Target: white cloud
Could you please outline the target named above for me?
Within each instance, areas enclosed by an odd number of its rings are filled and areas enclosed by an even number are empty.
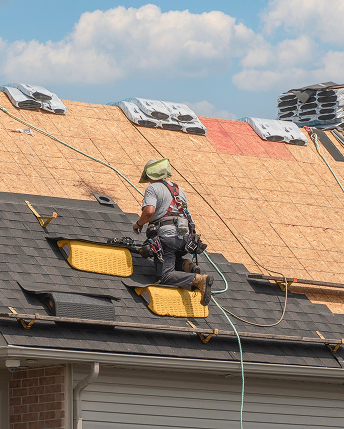
[[[205,100],[202,101],[193,103],[186,102],[182,102],[187,105],[195,112],[197,116],[202,116],[216,118],[229,119],[233,120],[237,119],[236,115],[226,110],[221,110],[217,109],[214,105],[209,102]]]
[[[344,17],[344,0],[271,0],[261,16],[264,26],[264,34],[267,39],[270,35],[279,36],[284,33],[279,30],[285,30],[295,37],[286,39],[274,45],[263,39],[262,43],[252,47],[245,54],[241,60],[242,70],[231,77],[232,81],[238,88],[251,91],[265,91],[273,88],[284,91],[288,89],[331,80],[338,83],[344,82],[344,52],[331,50],[326,52],[327,48],[323,43],[331,43],[338,46],[344,44],[344,34],[342,30],[342,24]]]
[[[325,42],[335,43],[339,45],[344,45],[344,33],[342,29],[344,17],[344,4],[343,0],[271,0],[265,11],[261,14],[261,18],[264,23],[266,32],[271,33],[280,27],[295,34],[305,34]]]
[[[302,36],[296,39],[287,39],[274,46],[266,43],[260,48],[249,50],[245,57],[240,61],[244,69],[232,76],[232,81],[238,88],[253,91],[264,91],[273,88],[284,87],[284,90],[294,87],[302,86],[311,83],[309,80],[322,73],[314,73],[314,68],[317,69],[323,62],[318,58],[317,45],[312,39],[307,36]]]
[[[8,80],[20,80],[30,82],[48,83],[56,80],[60,83],[101,83],[110,82],[121,78],[137,76],[155,78],[166,78],[203,77],[227,71],[231,65],[232,57],[241,56],[243,52],[257,37],[254,32],[243,25],[235,23],[235,18],[218,11],[200,14],[192,14],[187,10],[162,13],[159,7],[149,4],[136,9],[132,8],[117,7],[104,12],[99,10],[82,14],[72,33],[56,44],[50,41],[42,43],[35,40],[10,43],[1,48],[2,72]]]
[[[284,90],[322,81],[332,80],[339,83],[344,82],[344,53],[337,49],[326,52],[320,41],[344,43],[344,33],[341,28],[344,15],[344,0],[272,0],[262,15],[266,33],[258,34],[230,16],[218,11],[193,15],[188,10],[163,12],[157,6],[150,4],[137,8],[126,8],[121,6],[105,11],[98,10],[82,14],[71,33],[58,42],[32,40],[28,41],[21,40],[11,43],[6,42],[0,38],[0,48],[1,80],[9,82],[20,81],[47,86],[51,83],[102,84],[129,78],[169,80],[168,79],[198,78],[227,73],[235,60],[242,68],[232,77],[232,81],[240,90],[261,91],[272,89]],[[200,115],[213,116],[233,119],[230,112],[218,110],[206,100],[193,104]],[[276,44],[269,42],[269,35],[281,28],[290,31],[290,37]]]

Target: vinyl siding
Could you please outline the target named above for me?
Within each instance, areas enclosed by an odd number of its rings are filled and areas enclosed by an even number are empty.
[[[207,428],[218,429],[239,428],[241,381],[239,377],[216,376],[118,369],[110,371],[102,369],[96,382],[85,389],[82,394],[83,414],[83,429],[146,428],[202,429]],[[295,428],[312,429],[343,428],[344,410],[344,386],[318,383],[247,378],[245,388],[244,429],[270,429],[274,428],[285,429]],[[87,374],[75,370],[75,384]]]

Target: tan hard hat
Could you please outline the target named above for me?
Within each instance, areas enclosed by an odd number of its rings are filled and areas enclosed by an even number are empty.
[[[164,158],[160,160],[151,160],[147,162],[142,173],[139,183],[148,183],[149,179],[154,180],[159,180],[167,178],[172,177],[171,168],[168,158]]]
[[[146,173],[146,168],[152,164],[158,161],[154,159],[153,159],[151,160],[150,160],[145,164],[141,177],[139,181],[139,183],[147,183],[149,182],[148,177]]]

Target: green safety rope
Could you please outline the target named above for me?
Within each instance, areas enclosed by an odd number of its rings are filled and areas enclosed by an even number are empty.
[[[23,120],[10,113],[7,109],[0,105],[0,109],[14,119],[43,134],[51,138],[69,148],[84,156],[89,158],[113,170],[114,171],[127,182],[137,191],[143,196],[145,196],[129,179],[118,170],[114,167],[109,164],[82,151],[70,145],[51,134],[34,126]]]
[[[234,325],[223,309],[217,302],[214,297],[213,295],[211,298],[219,309],[221,310],[228,321],[232,327],[236,335],[239,347],[240,357],[241,379],[242,379],[241,394],[240,416],[240,425],[241,429],[243,429],[243,417],[244,395],[244,386],[245,388],[244,375],[243,354],[242,350],[241,341],[240,337]],[[220,293],[224,291],[222,291],[217,291],[217,293]]]

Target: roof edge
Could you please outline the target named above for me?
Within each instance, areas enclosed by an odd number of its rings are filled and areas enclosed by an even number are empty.
[[[0,359],[13,358],[24,359],[38,359],[42,364],[61,363],[81,363],[98,362],[104,365],[146,367],[144,368],[165,369],[183,371],[190,371],[212,373],[220,373],[230,375],[240,375],[240,362],[213,360],[207,360],[169,357],[165,356],[152,356],[128,354],[96,352],[73,350],[51,349],[8,345],[10,346],[0,347]],[[244,362],[244,370],[246,375],[288,379],[296,378],[299,380],[302,378],[307,379],[311,378],[319,382],[325,379],[327,383],[335,383],[342,384],[344,379],[344,370],[340,368],[316,367],[258,363]]]

